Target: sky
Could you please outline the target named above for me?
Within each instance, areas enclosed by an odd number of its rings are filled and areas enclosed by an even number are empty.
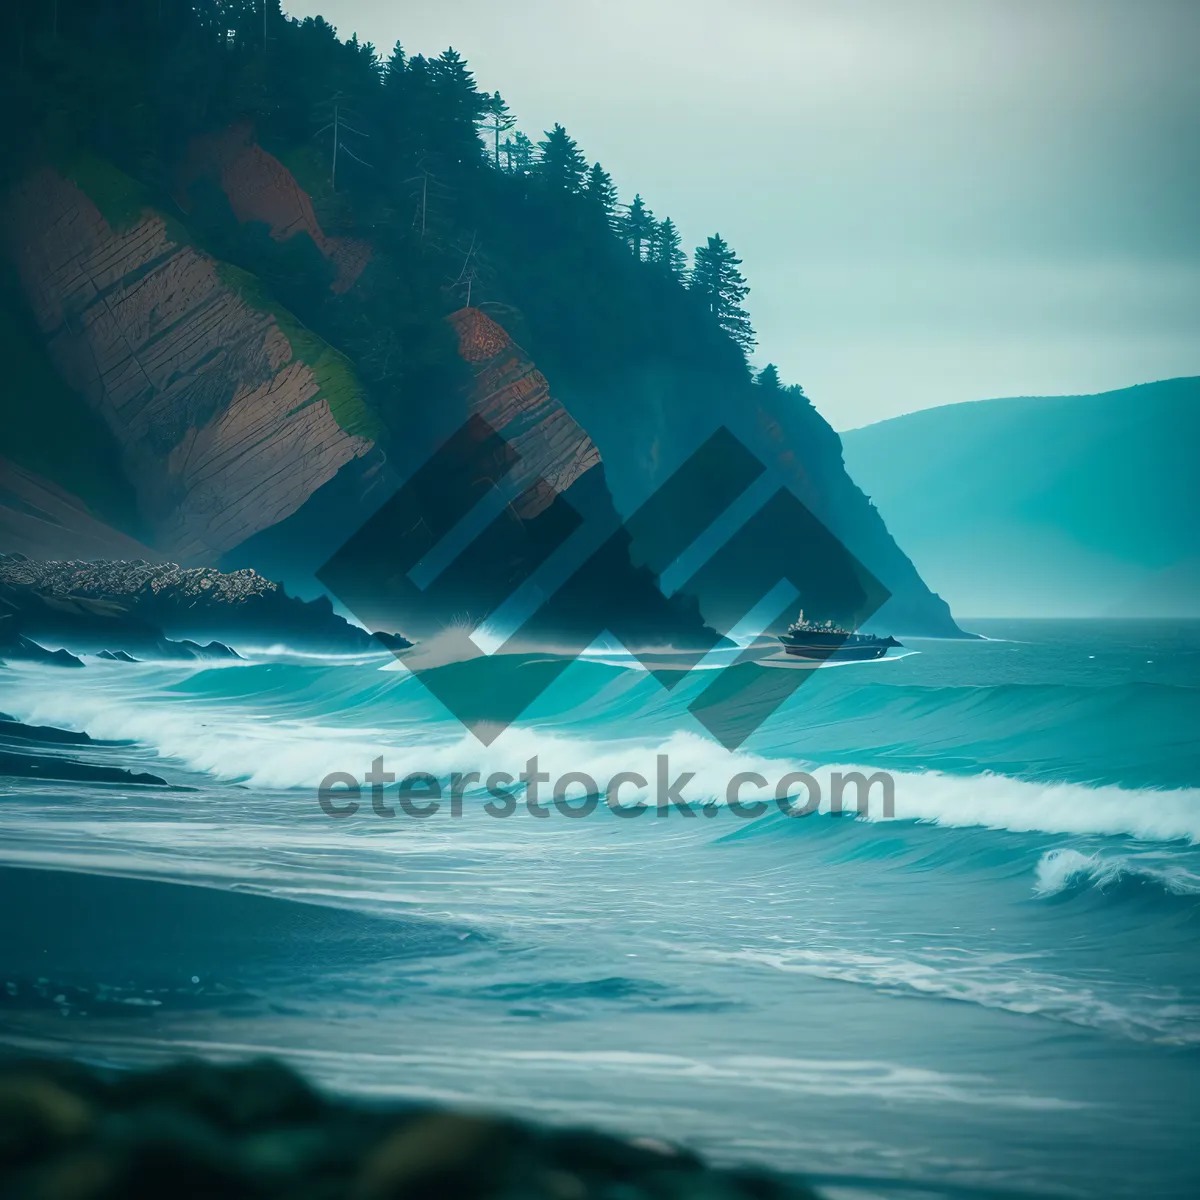
[[[842,430],[934,405],[999,396],[1088,393],[1200,372],[1200,7],[1194,0],[478,0],[292,0],[290,16],[323,14],[345,37],[355,32],[387,53],[398,38],[410,54],[458,49],[487,91],[499,90],[534,141],[557,120],[612,173],[626,203],[639,191],[658,217],[672,216],[690,248],[719,231],[742,257],[751,292],[747,304],[760,339],[754,363],[776,362],[786,382],[800,382],[834,427]]]

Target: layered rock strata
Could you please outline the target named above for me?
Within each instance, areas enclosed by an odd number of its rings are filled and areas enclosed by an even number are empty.
[[[49,167],[32,172],[12,193],[8,211],[9,240],[26,295],[58,369],[102,416],[114,434],[157,548],[183,562],[208,563],[253,534],[291,515],[344,465],[372,448],[370,438],[345,431],[331,410],[332,389],[298,353],[282,316],[243,299],[247,279],[191,246],[159,214],[146,209],[126,226],[114,227],[81,187]],[[348,364],[336,363],[332,374],[349,375]]]

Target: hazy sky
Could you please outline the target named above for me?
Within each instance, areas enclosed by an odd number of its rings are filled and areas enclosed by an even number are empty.
[[[930,405],[1002,395],[1091,392],[1200,371],[1200,4],[1195,0],[506,0],[293,0],[291,15],[324,14],[344,35],[433,55],[451,44],[467,58],[483,89],[499,89],[534,140],[557,119],[613,174],[626,202],[639,190],[658,216],[673,216],[691,247],[718,230],[744,258],[760,364],[775,360],[788,382],[801,382],[836,428],[843,429]]]

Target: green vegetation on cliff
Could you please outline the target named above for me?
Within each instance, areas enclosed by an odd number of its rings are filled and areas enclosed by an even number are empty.
[[[385,429],[366,398],[351,361],[302,324],[292,313],[277,302],[257,277],[229,263],[219,262],[217,270],[220,281],[252,309],[271,314],[291,346],[295,358],[309,366],[321,389],[309,404],[323,398],[328,404],[332,415],[344,432],[374,440],[383,435]]]
[[[149,204],[146,189],[111,163],[93,153],[85,151],[64,162],[56,163],[62,173],[90,198],[114,232],[123,232],[136,224]]]
[[[277,241],[262,224],[237,221],[221,188],[210,178],[191,179],[186,196],[188,229],[205,250],[258,278],[259,306],[276,314],[301,357],[318,371],[340,424],[357,432],[383,427],[404,446],[423,443],[412,424],[452,416],[466,376],[444,316],[469,302],[495,314],[569,392],[612,367],[659,376],[683,360],[723,395],[750,386],[745,354],[754,337],[740,305],[746,291],[731,250],[722,259],[719,282],[711,269],[698,271],[692,287],[673,222],[655,217],[641,198],[623,208],[610,178],[559,125],[542,139],[518,133],[501,97],[479,89],[465,61],[452,49],[431,60],[396,48],[385,62],[370,44],[344,40],[322,19],[289,20],[274,1],[109,0],[105,5],[63,0],[52,6],[19,0],[19,20],[0,28],[6,122],[0,150],[12,174],[45,157],[61,164],[117,229],[148,206],[167,216],[177,211],[179,173],[193,137],[250,119],[256,140],[288,166],[310,196],[325,235],[368,240],[372,262],[348,293],[330,291],[330,267],[306,234]]]

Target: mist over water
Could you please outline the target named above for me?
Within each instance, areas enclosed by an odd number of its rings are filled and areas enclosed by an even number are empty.
[[[88,872],[14,915],[31,877],[22,869],[0,869],[6,907],[0,1033],[9,1045],[58,1049],[125,1064],[179,1054],[281,1053],[337,1088],[446,1099],[685,1140],[719,1157],[759,1159],[872,1193],[870,1180],[907,1180],[955,1194],[1190,1194],[1200,1163],[1187,1153],[1200,1029],[1200,752],[1200,628],[1128,622],[1016,622],[979,625],[988,642],[907,642],[907,657],[820,670],[734,755],[722,750],[686,712],[700,679],[666,693],[652,677],[608,654],[578,662],[489,748],[479,744],[388,656],[332,661],[258,649],[247,663],[219,669],[90,661],[83,672],[13,669],[0,674],[0,709],[28,722],[83,730],[102,741],[77,756],[163,776],[171,789],[5,780],[0,864]],[[683,792],[693,812],[653,808],[626,820],[600,807],[578,819],[529,812],[518,784],[512,817],[488,817],[482,783],[467,785],[460,815],[376,817],[367,787],[355,816],[331,820],[316,801],[319,782],[333,771],[363,777],[377,757],[397,776],[465,772],[520,774],[532,754],[550,777],[583,771],[602,787],[618,772],[693,774]],[[827,789],[818,816],[738,818],[724,803],[733,774],[808,771],[820,782],[851,768],[892,774],[895,815],[830,816]]]

